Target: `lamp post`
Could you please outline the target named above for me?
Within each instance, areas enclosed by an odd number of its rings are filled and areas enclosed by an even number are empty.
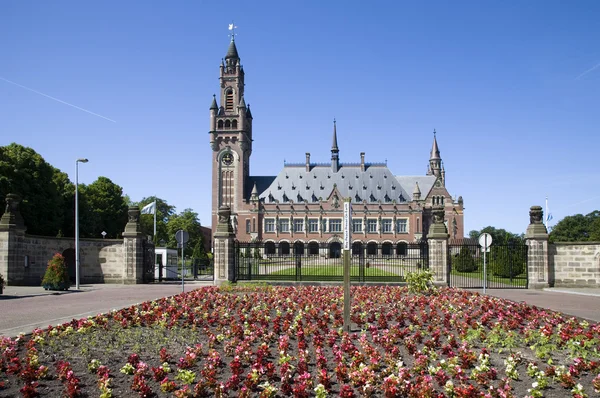
[[[75,274],[76,284],[76,290],[79,290],[80,286],[79,269],[80,269],[79,250],[79,231],[78,198],[78,163],[87,163],[89,159],[81,158],[76,160],[76,181],[75,188],[76,186],[75,195],[75,262],[76,262],[75,266],[76,276]]]

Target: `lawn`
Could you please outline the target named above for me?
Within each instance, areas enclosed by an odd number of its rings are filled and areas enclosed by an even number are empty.
[[[0,396],[86,396],[90,397],[169,396],[183,397],[198,396],[296,396],[481,397],[575,397],[596,396],[600,390],[600,325],[519,303],[457,289],[443,288],[432,294],[409,294],[406,287],[384,286],[352,287],[351,333],[343,332],[343,289],[338,287],[279,287],[242,285],[238,287],[209,287],[44,329],[15,339],[0,338]]]
[[[488,283],[488,286],[503,286],[526,287],[527,285],[527,274],[521,274],[516,276],[511,279],[493,275],[488,269],[488,275],[487,279]],[[480,285],[483,285],[483,277],[484,275],[483,270],[479,270],[472,272],[460,272],[452,268],[451,272],[451,276],[459,276],[467,278],[474,279],[478,280]]]

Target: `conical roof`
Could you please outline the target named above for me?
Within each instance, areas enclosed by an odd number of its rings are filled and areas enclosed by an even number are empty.
[[[333,139],[331,152],[338,152],[339,150],[337,142],[336,122],[336,121],[334,120]]]
[[[436,137],[436,132],[434,128],[434,137],[433,142],[430,159],[439,159],[440,157],[440,153],[437,142]]]
[[[218,106],[216,100],[216,95],[213,94],[213,98],[212,103],[210,107],[210,110],[218,110]]]
[[[237,49],[234,41],[233,39],[230,43],[225,59],[239,59],[239,57]]]
[[[421,194],[421,192],[417,181],[415,184],[415,186],[413,192],[413,196],[417,196],[416,195],[420,196]]]

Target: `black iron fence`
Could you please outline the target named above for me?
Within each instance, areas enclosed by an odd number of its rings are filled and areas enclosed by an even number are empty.
[[[518,241],[505,244],[492,244],[485,253],[485,265],[484,261],[484,250],[474,239],[466,239],[462,241],[449,242],[447,259],[448,271],[448,285],[452,287],[469,288],[483,288],[485,282],[487,288],[527,288],[528,279],[527,270],[527,247],[524,242]]]
[[[214,263],[213,259],[203,258],[205,259],[191,258],[187,258],[184,265],[182,264],[181,257],[175,257],[164,264],[160,258],[154,268],[154,281],[159,282],[173,280],[181,280],[183,272],[183,276],[184,280],[214,280]]]
[[[342,248],[340,242],[324,243],[312,242],[308,243],[298,242],[291,244],[287,242],[239,242],[235,241],[235,280],[307,281],[343,281],[343,271]],[[356,242],[352,245],[350,271],[351,281],[360,282],[404,282],[406,273],[429,268],[428,251],[428,243],[372,243],[364,244]]]

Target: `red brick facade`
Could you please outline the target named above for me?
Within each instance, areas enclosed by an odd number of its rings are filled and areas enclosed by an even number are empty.
[[[343,198],[351,198],[354,229],[351,241],[366,244],[370,242],[395,243],[417,241],[426,236],[431,220],[432,205],[443,205],[450,239],[459,239],[464,237],[463,208],[462,196],[455,201],[445,188],[445,173],[435,133],[429,161],[429,170],[425,176],[394,176],[384,163],[366,163],[364,152],[359,163],[348,164],[340,163],[336,129],[334,124],[331,164],[312,164],[308,152],[305,163],[285,165],[277,176],[257,177],[248,175],[253,142],[252,115],[244,99],[244,73],[233,39],[220,69],[220,107],[215,97],[210,108],[210,143],[213,150],[212,163],[212,231],[216,230],[218,208],[223,205],[231,206],[232,222],[237,239],[241,241],[255,240],[296,243],[342,241]]]

